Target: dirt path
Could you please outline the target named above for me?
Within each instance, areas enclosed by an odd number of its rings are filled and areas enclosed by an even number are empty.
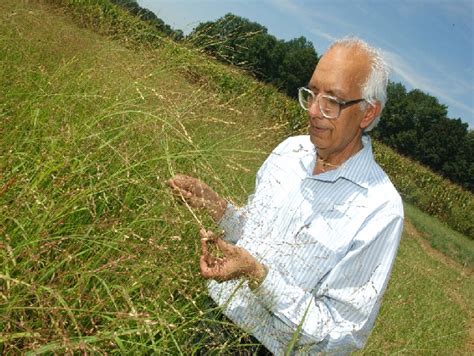
[[[433,248],[417,229],[412,225],[410,221],[405,220],[405,230],[408,236],[415,239],[426,253],[430,257],[440,262],[449,268],[451,268],[459,272],[464,278],[474,278],[474,269],[464,266],[448,257],[439,251]],[[474,315],[472,305],[469,301],[466,301],[464,297],[460,294],[458,290],[454,288],[446,288],[445,291],[468,315],[470,320],[469,333],[466,345],[466,354],[474,354]]]
[[[409,220],[405,220],[405,229],[408,235],[416,240],[421,246],[428,255],[438,261],[439,261],[447,266],[452,268],[460,272],[464,276],[472,276],[474,273],[473,269],[462,265],[456,261],[450,258],[439,251],[433,248],[429,243],[422,235],[413,225]]]

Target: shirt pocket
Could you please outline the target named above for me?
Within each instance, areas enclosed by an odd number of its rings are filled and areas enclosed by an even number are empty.
[[[318,212],[310,223],[309,229],[313,231],[317,238],[329,248],[335,251],[340,251],[345,253],[350,246],[354,237],[366,218],[367,209],[364,202],[355,200],[347,202],[336,202],[326,205],[325,208]]]
[[[291,274],[296,284],[307,291],[311,291],[329,271],[333,269],[344,256],[350,247],[355,232],[348,216],[351,212],[351,207],[346,204],[328,204],[306,220],[296,233],[285,251],[289,257],[282,262],[288,266],[291,266]]]

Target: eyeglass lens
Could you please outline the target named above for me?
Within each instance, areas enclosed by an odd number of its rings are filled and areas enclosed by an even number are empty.
[[[309,90],[305,89],[301,89],[299,94],[300,102],[304,109],[308,110],[313,104],[315,100],[319,101],[319,108],[324,116],[327,118],[334,118],[338,117],[340,110],[340,104],[332,98],[325,96],[320,96],[322,95],[317,96]]]

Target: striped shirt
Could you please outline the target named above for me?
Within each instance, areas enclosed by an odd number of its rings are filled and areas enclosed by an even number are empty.
[[[268,157],[258,172],[255,189],[246,206],[239,209],[229,204],[220,223],[225,232],[225,239],[244,248],[268,268],[268,274],[258,288],[251,291],[245,280],[233,280],[221,283],[210,281],[208,286],[211,297],[222,307],[224,314],[255,337],[269,350],[275,354],[283,354],[290,348],[297,354],[313,354],[317,353],[344,354],[364,346],[372,328],[388,281],[403,227],[403,205],[400,197],[387,176],[374,160],[369,136],[363,135],[363,149],[336,169],[316,175],[312,174],[316,161],[316,150],[308,136],[291,137],[280,144]]]

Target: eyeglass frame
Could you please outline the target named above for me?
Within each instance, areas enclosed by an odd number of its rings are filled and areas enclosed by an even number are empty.
[[[309,111],[309,107],[305,107],[302,102],[301,93],[303,90],[309,93],[318,104],[320,111],[324,118],[331,120],[335,120],[340,116],[341,110],[347,107],[352,105],[367,100],[363,98],[345,101],[333,96],[321,93],[315,94],[311,89],[306,86],[298,87],[298,100],[300,105],[305,111]],[[339,104],[339,109],[338,113],[336,117],[332,117],[325,114],[319,100],[319,97],[323,97],[328,98],[334,101]],[[367,103],[371,104],[370,102]]]

